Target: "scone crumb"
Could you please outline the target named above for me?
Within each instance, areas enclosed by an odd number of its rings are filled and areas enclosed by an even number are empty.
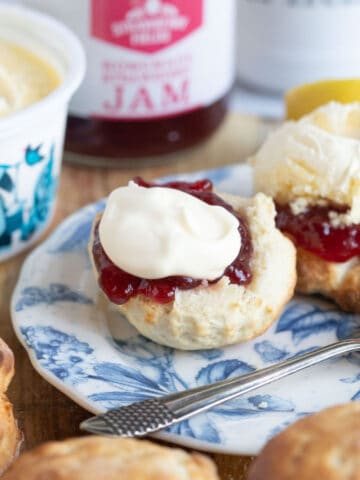
[[[290,208],[293,215],[298,215],[305,212],[307,209],[309,205],[309,199],[304,197],[300,197],[290,203]]]
[[[340,214],[340,213],[334,211],[330,211],[329,214],[330,223],[332,227],[337,228],[343,226],[349,226],[354,223],[350,213],[344,213]]]
[[[329,203],[329,201],[323,198],[299,196],[289,203],[290,208],[293,215],[299,215],[306,212],[309,207],[314,206],[319,206],[326,207]]]
[[[323,206],[325,207],[329,205],[329,201],[325,199],[321,198],[316,198],[300,197],[289,203],[292,214],[296,216],[306,212],[309,207],[316,206]],[[348,226],[354,223],[354,219],[350,211],[346,213],[339,213],[335,211],[330,211],[329,214],[330,225],[335,228],[343,226]]]

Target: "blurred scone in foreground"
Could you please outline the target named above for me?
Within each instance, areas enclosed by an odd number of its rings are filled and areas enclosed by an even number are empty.
[[[95,219],[89,252],[93,262],[95,275],[100,287],[107,297],[143,335],[161,344],[181,349],[202,349],[219,347],[251,339],[265,331],[279,316],[284,305],[292,296],[295,283],[295,250],[292,244],[275,226],[275,209],[271,199],[262,194],[247,198],[213,192],[211,182],[206,180],[193,183],[175,182],[160,187],[138,180],[138,184],[132,182],[126,187],[121,187],[110,194],[105,211]]]
[[[218,480],[215,465],[206,457],[197,453],[190,454],[182,450],[160,446],[150,442],[131,439],[112,439],[100,437],[84,437],[60,442],[46,443],[21,455],[4,475],[3,480],[126,480]]]
[[[360,312],[360,103],[344,104],[332,102],[317,109],[297,122],[289,121],[273,132],[253,158],[255,191],[260,191],[269,195],[275,200],[277,211],[276,224],[297,246],[297,290],[302,293],[320,293],[333,299],[345,310]]]
[[[14,374],[14,358],[12,352],[4,342],[0,339],[0,475],[12,461],[16,455],[21,441],[21,435],[17,427],[17,424],[14,418],[12,407],[5,394],[9,384]]]
[[[360,480],[360,401],[349,403],[325,409],[319,413],[305,417],[287,428],[268,442],[251,467],[248,480]]]

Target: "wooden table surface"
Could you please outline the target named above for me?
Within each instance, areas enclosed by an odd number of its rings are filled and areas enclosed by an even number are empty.
[[[170,163],[153,167],[137,167],[134,160],[134,168],[120,169],[112,169],[80,167],[64,163],[60,180],[59,193],[55,218],[47,234],[64,218],[82,206],[106,195],[115,187],[124,184],[135,175],[143,175],[147,180],[169,174],[194,171],[206,168],[213,168],[242,161],[258,147],[267,130],[267,126],[256,118],[230,113],[218,133],[200,147],[181,155]],[[41,378],[32,367],[27,355],[15,336],[11,326],[9,307],[11,297],[22,263],[28,252],[0,264],[0,334],[14,351],[16,363],[16,375],[8,392],[25,438],[22,450],[27,449],[46,441],[80,435],[77,425],[90,415]],[[241,480],[246,478],[246,473],[251,458],[216,454],[212,456],[218,466],[221,480]]]

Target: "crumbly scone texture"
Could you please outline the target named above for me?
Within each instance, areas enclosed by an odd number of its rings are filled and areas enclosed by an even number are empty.
[[[319,413],[301,419],[269,441],[251,467],[248,480],[312,480],[316,479],[333,480],[360,480],[360,402],[357,401],[325,409]]]
[[[16,421],[14,417],[11,403],[8,400],[5,393],[14,373],[14,358],[12,353],[8,346],[0,338],[0,475],[8,466],[13,460],[17,454],[21,440],[21,435],[18,429]]]
[[[226,194],[218,194],[247,220],[251,236],[253,251],[251,266],[253,277],[250,283],[245,286],[231,284],[228,278],[224,277],[212,285],[203,285],[191,290],[177,291],[173,302],[166,304],[158,304],[143,296],[136,296],[117,308],[143,335],[161,344],[180,349],[189,350],[215,348],[248,340],[261,334],[278,318],[284,306],[293,294],[296,281],[296,266],[295,249],[291,242],[275,227],[275,208],[271,198],[261,193],[252,198],[243,198]]]
[[[298,279],[296,289],[299,293],[310,294],[319,293],[335,301],[344,311],[360,313],[360,257],[356,257],[345,262],[338,263],[326,261],[318,256],[311,253],[300,247],[297,247],[297,273]]]
[[[180,449],[164,447],[147,441],[131,439],[112,439],[101,437],[85,437],[63,441],[47,443],[20,456],[5,474],[2,480],[130,480],[219,480],[214,464],[209,458],[197,453],[188,453]]]

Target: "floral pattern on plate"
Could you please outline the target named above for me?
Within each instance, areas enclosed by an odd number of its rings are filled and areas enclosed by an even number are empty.
[[[337,340],[360,334],[360,316],[342,313],[334,304],[315,297],[295,297],[286,307],[281,317],[264,335],[246,343],[213,350],[185,352],[158,345],[138,334],[123,317],[106,305],[99,295],[87,252],[87,245],[94,216],[105,207],[103,200],[80,210],[63,222],[49,238],[29,256],[24,265],[13,297],[12,308],[14,326],[36,369],[50,382],[82,406],[95,413],[133,402],[241,375],[300,354]],[[167,440],[204,450],[240,454],[256,454],[270,437],[300,417],[332,404],[360,399],[360,357],[355,354],[341,359],[337,359],[299,373],[244,396],[223,404],[210,411],[187,420],[156,435]],[[247,195],[251,194],[251,169],[245,166],[236,166],[179,177],[183,179],[211,178],[218,190]]]

